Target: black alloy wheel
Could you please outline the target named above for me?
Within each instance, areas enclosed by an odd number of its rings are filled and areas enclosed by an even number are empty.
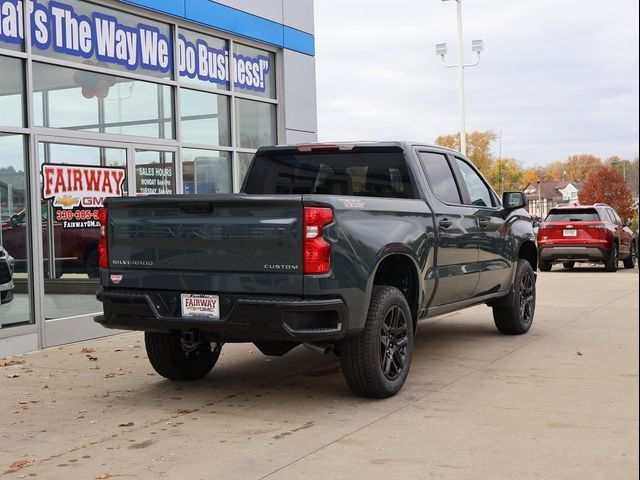
[[[414,333],[412,315],[405,296],[397,287],[381,286],[374,286],[363,332],[346,339],[337,346],[345,380],[350,389],[358,395],[373,398],[387,398],[399,392],[405,382],[409,372],[412,354]]]
[[[407,347],[409,342],[408,325],[405,315],[401,308],[394,304],[387,312],[381,326],[380,337],[380,365],[384,374],[387,379],[394,380],[401,374],[405,366],[407,354]]]
[[[498,330],[503,334],[518,335],[528,332],[532,325],[535,312],[536,296],[536,279],[535,274],[529,262],[523,259],[518,259],[514,281],[513,293],[504,299],[506,306],[493,306],[493,312],[494,322]]]
[[[535,281],[533,272],[526,272],[521,276],[520,281],[519,292],[520,320],[522,324],[531,324],[535,307]]]

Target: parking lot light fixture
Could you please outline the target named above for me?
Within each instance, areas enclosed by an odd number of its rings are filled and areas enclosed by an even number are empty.
[[[465,64],[463,56],[462,10],[462,0],[455,0],[457,4],[457,21],[458,43],[457,47],[458,53],[458,60],[457,64],[448,64],[444,63],[446,53],[447,53],[446,43],[441,43],[436,45],[436,54],[441,56],[445,67],[458,69],[459,89],[458,93],[459,103],[460,139],[460,150],[462,154],[466,155],[466,137],[465,116],[464,93],[464,68],[478,65],[481,53],[484,49],[484,44],[483,40],[473,40],[472,45],[472,51],[476,53],[477,57],[475,62],[471,64]],[[451,0],[442,0],[444,2]]]

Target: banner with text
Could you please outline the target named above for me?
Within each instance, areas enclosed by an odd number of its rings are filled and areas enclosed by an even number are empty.
[[[121,22],[117,17],[118,12],[114,10],[94,11],[90,16],[77,13],[72,5],[51,0],[46,4],[31,0],[27,3],[31,24],[31,39],[33,46],[41,50],[50,50],[76,57],[125,66],[128,70],[135,71],[143,70],[166,73],[172,71],[174,46],[171,37],[155,26],[139,22],[134,25]],[[180,34],[176,51],[179,76],[198,79],[216,84],[228,86],[234,73],[235,87],[264,93],[266,88],[265,79],[271,68],[271,58],[265,54],[252,57],[235,54],[230,58],[229,50],[212,48],[203,38],[192,43]],[[0,42],[19,44],[24,42],[23,0],[0,0]]]

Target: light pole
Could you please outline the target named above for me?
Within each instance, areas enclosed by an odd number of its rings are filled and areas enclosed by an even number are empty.
[[[460,132],[460,150],[463,155],[466,155],[466,139],[465,116],[464,93],[464,68],[475,66],[479,63],[481,53],[484,48],[484,44],[482,40],[472,40],[472,51],[477,54],[476,62],[471,64],[464,64],[463,51],[462,14],[462,0],[455,0],[457,4],[457,21],[458,43],[457,47],[458,53],[458,64],[444,64],[447,51],[447,43],[436,44],[436,54],[441,56],[443,63],[446,68],[458,68],[459,89],[458,94],[459,110]],[[441,0],[445,2],[450,0]]]

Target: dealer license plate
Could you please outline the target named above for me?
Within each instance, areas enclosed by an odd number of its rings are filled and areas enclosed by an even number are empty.
[[[182,313],[183,317],[206,317],[216,319],[220,319],[219,300],[218,295],[190,294],[181,294]]]
[[[566,237],[576,237],[577,235],[577,230],[570,229],[566,229],[563,231],[563,235]]]

